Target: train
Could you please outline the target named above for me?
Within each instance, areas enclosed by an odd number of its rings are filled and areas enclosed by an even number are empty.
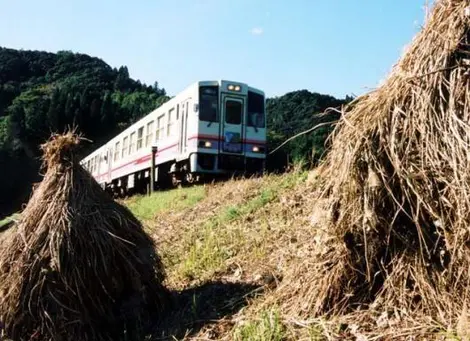
[[[152,191],[159,187],[163,188],[180,184],[192,184],[203,177],[230,174],[237,172],[263,172],[266,165],[266,101],[264,91],[241,82],[218,80],[216,81],[197,81],[139,120],[82,159],[80,163],[105,190],[117,195],[122,195]]]

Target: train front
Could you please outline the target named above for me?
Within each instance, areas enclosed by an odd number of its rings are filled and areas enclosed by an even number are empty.
[[[266,126],[265,97],[264,92],[242,83],[226,81],[218,82],[200,82],[198,89],[198,101],[197,108],[198,120],[197,153],[191,160],[191,168],[198,173],[225,173],[237,171],[260,172],[264,170],[266,157]]]

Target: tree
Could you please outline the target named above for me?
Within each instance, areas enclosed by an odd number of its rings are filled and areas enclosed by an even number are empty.
[[[316,93],[309,92],[308,90],[300,90],[298,91],[290,92],[280,97],[272,98],[268,99],[266,107],[267,113],[268,141],[268,149],[272,150],[289,138],[311,127],[323,122],[333,121],[339,118],[339,113],[333,112],[325,117],[317,115],[326,111],[325,110],[332,107],[339,108],[351,99],[337,99],[332,96]],[[289,162],[303,161],[308,167],[316,164],[324,153],[326,147],[325,143],[328,136],[331,131],[331,126],[328,126],[297,138],[286,145],[274,154],[268,157],[268,169],[273,170],[281,170],[287,166]]]
[[[114,89],[120,91],[125,91],[128,86],[129,86],[129,74],[128,70],[126,66],[121,66],[118,71],[114,86]]]
[[[59,129],[60,103],[60,92],[57,88],[53,90],[47,114],[47,117],[48,123],[52,131],[56,131]]]
[[[62,51],[56,54],[42,51],[29,51],[0,48],[0,146],[2,174],[13,179],[14,170],[22,168],[26,175],[22,177],[17,182],[0,182],[0,217],[7,212],[2,209],[15,207],[3,203],[16,202],[16,198],[27,198],[30,194],[21,192],[26,189],[30,189],[31,182],[39,170],[39,145],[49,137],[51,131],[63,131],[66,126],[77,124],[79,129],[86,136],[97,143],[84,145],[83,153],[87,153],[98,146],[119,129],[124,129],[137,118],[150,112],[150,108],[155,108],[162,97],[155,92],[151,85],[146,85],[130,78],[127,67],[123,66],[118,69],[112,68],[101,59],[69,51]],[[160,94],[165,92],[159,88]],[[125,101],[126,96],[131,96]]]
[[[102,125],[105,127],[110,127],[114,125],[114,113],[113,104],[111,96],[109,92],[106,92],[103,99],[101,107],[101,112],[100,116]]]
[[[66,121],[69,125],[73,123],[74,115],[74,99],[73,94],[69,93],[68,93],[66,99],[67,97],[65,104],[64,113],[65,119]]]

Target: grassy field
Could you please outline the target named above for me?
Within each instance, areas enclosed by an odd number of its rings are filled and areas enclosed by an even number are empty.
[[[172,293],[174,305],[155,325],[147,340],[243,340],[266,341],[297,340],[369,340],[362,334],[343,336],[346,328],[353,331],[358,322],[353,317],[348,320],[309,318],[309,311],[303,309],[316,294],[313,289],[306,295],[304,289],[310,287],[301,274],[309,274],[317,268],[312,263],[317,234],[311,225],[317,220],[323,218],[313,191],[317,173],[295,170],[290,173],[200,185],[155,193],[150,196],[136,196],[122,201],[142,222],[146,230],[155,241],[157,252],[162,258],[167,276],[164,284]],[[446,337],[441,340],[460,340],[453,331],[446,331]],[[0,222],[0,229],[8,223],[8,219]],[[370,340],[387,340],[392,339],[374,337]],[[0,238],[9,232],[2,232]]]
[[[124,202],[143,223],[156,242],[158,252],[162,257],[167,273],[166,285],[173,291],[191,295],[183,306],[188,311],[176,313],[179,322],[153,335],[155,339],[160,339],[162,333],[172,333],[176,339],[209,339],[273,341],[291,339],[320,340],[321,336],[317,325],[307,325],[301,328],[296,324],[288,321],[276,304],[269,304],[269,298],[275,296],[276,289],[293,262],[303,255],[298,253],[300,243],[308,237],[309,216],[306,210],[306,198],[308,194],[309,172],[295,171],[284,175],[271,175],[260,178],[233,180],[222,183],[189,187],[166,192],[158,192],[150,196],[134,197]],[[183,328],[169,330],[182,320],[186,321]]]

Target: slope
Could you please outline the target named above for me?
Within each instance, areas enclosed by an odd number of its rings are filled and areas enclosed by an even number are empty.
[[[276,289],[290,269],[298,264],[308,251],[301,247],[313,235],[310,227],[309,204],[312,200],[310,187],[316,173],[295,170],[283,175],[268,175],[259,178],[232,180],[225,182],[174,190],[169,192],[157,193],[150,197],[135,197],[124,202],[143,220],[146,227],[154,236],[168,275],[166,286],[182,294],[179,305],[163,324],[155,327],[159,330],[152,336],[157,339],[173,336],[179,339],[213,339],[266,340],[297,339],[311,335],[321,335],[311,326],[299,329],[296,325],[282,318],[275,305],[264,306],[275,293]],[[154,205],[155,211],[149,210]]]

